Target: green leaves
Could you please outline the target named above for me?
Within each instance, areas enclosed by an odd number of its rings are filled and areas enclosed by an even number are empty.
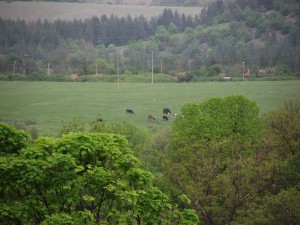
[[[170,210],[172,206],[168,202],[168,197],[159,190],[156,188],[152,188],[147,191],[140,196],[138,203],[138,211],[140,215],[140,216],[143,220],[147,221],[148,224],[162,224],[164,217],[168,217],[170,213]]]
[[[199,220],[197,215],[195,211],[190,209],[185,209],[181,214],[183,219],[182,220],[179,224],[182,225],[193,225],[198,224]]]
[[[228,224],[236,220],[239,216],[238,212],[245,207],[270,185],[275,182],[275,180],[279,175],[281,167],[275,162],[262,162],[258,163],[255,159],[255,145],[262,132],[262,122],[259,116],[259,111],[256,103],[242,96],[236,95],[220,98],[211,98],[199,104],[191,103],[182,106],[181,115],[175,120],[172,130],[171,143],[168,147],[168,158],[164,158],[162,167],[166,175],[169,179],[184,195],[180,198],[183,203],[191,199],[191,203],[200,217],[200,221],[207,224]],[[187,222],[183,222],[183,224],[189,224],[193,220],[193,213],[191,213],[191,219]],[[181,215],[189,218],[189,214],[187,211]],[[187,199],[183,196],[187,195]]]
[[[230,96],[223,98],[212,98],[200,104],[192,103],[187,104],[182,107],[182,117],[175,121],[173,132],[175,140],[181,142],[180,140],[186,139],[186,142],[191,143],[199,140],[200,139],[209,141],[214,139],[218,140],[235,136],[239,139],[243,139],[254,140],[260,133],[262,128],[262,124],[259,118],[259,111],[255,102],[250,100],[245,97],[236,95],[237,96]]]
[[[300,145],[299,139],[300,135],[300,112],[294,111],[289,112],[288,110],[284,109],[280,109],[269,113],[265,117],[266,124],[268,129],[266,136],[270,143],[280,156],[286,157],[290,154],[295,155],[298,151],[299,153]]]
[[[0,155],[0,175],[1,179],[0,190],[0,221],[4,224],[29,224],[33,221],[37,224],[108,224],[114,223],[125,224],[169,224],[174,219],[181,220],[181,218],[173,208],[166,195],[152,185],[152,175],[141,168],[141,164],[128,146],[127,140],[123,137],[115,134],[93,133],[71,133],[59,138],[44,137],[37,139],[35,143],[30,144],[25,142],[27,136],[21,132],[16,131],[8,126],[2,126],[2,138],[15,133],[19,138],[12,141],[4,156]],[[14,155],[17,151],[11,151],[10,146],[18,147],[18,155]]]
[[[127,175],[130,183],[136,187],[144,187],[148,185],[152,179],[152,175],[150,173],[143,170],[139,168],[131,168],[133,169],[129,170]]]
[[[9,125],[2,123],[0,123],[0,155],[8,154],[12,154],[14,153],[18,154],[20,150],[28,145],[30,138],[30,137],[26,132],[18,130],[9,126]]]

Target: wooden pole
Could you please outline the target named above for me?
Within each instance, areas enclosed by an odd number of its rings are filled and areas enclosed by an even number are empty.
[[[152,53],[152,85],[154,83],[153,74],[153,50]]]
[[[117,70],[118,84],[118,91],[119,93],[120,83],[120,79],[119,68],[119,64],[118,53],[117,55]]]
[[[15,74],[15,67],[16,61],[14,61],[13,68],[13,77]]]

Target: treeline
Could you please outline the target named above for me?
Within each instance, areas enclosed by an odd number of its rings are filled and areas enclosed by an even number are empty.
[[[300,12],[299,5],[293,0],[283,2],[279,0],[249,1],[242,0],[232,1],[217,0],[203,8],[202,12],[194,17],[184,15],[166,8],[161,15],[147,20],[144,16],[120,18],[114,15],[97,17],[85,20],[64,21],[58,20],[53,22],[45,21],[38,21],[27,24],[23,21],[0,20],[0,42],[1,50],[0,73],[6,76],[10,74],[26,76],[41,74],[65,74],[76,73],[80,75],[94,74],[98,72],[102,74],[117,74],[117,54],[120,73],[129,73],[133,74],[150,72],[152,64],[151,59],[153,54],[154,72],[171,74],[184,71],[186,76],[181,76],[177,80],[188,81],[197,81],[205,77],[217,76],[221,74],[232,77],[237,77],[247,73],[253,77],[298,74],[300,69],[299,46],[300,27],[299,18]]]
[[[115,15],[108,17],[105,14],[100,17],[92,17],[91,19],[67,21],[61,20],[57,20],[53,22],[39,20],[28,24],[23,20],[13,21],[0,19],[0,30],[2,35],[0,41],[4,51],[8,48],[15,46],[19,43],[24,43],[35,46],[39,46],[50,49],[55,48],[59,45],[62,40],[84,40],[87,42],[91,43],[95,46],[103,44],[107,47],[109,44],[118,45],[125,45],[130,41],[146,38],[153,35],[157,27],[161,25],[168,26],[171,22],[176,25],[180,32],[184,31],[188,27],[193,27],[200,23],[198,16],[194,18],[180,14],[176,11],[174,12],[170,9],[165,9],[162,15],[158,17],[152,17],[149,21],[142,15],[132,18],[129,14],[125,19],[124,17],[120,18]]]
[[[126,45],[135,41],[146,39],[154,35],[158,27],[163,26],[168,26],[171,22],[180,33],[188,27],[195,27],[199,22],[199,17],[186,16],[170,9],[165,9],[162,15],[147,20],[143,15],[133,18],[129,15],[125,18],[120,18],[114,15],[108,17],[104,15],[100,17],[92,17],[92,19],[67,21],[59,20],[52,22],[39,20],[28,24],[23,20],[14,21],[0,19],[0,32],[4,35],[0,35],[1,55],[6,57],[1,57],[0,72],[5,73],[11,73],[14,69],[22,74],[31,74],[35,71],[37,72],[41,67],[38,63],[44,62],[44,70],[48,63],[51,63],[51,68],[54,73],[64,73],[65,67],[69,71],[80,70],[79,74],[88,74],[87,66],[92,63],[99,57],[112,64],[111,55],[115,53],[115,46]],[[109,71],[105,70],[102,64],[102,72],[106,73]],[[65,61],[69,56],[70,60]]]

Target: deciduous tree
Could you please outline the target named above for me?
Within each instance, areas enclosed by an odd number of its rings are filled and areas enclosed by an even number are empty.
[[[194,207],[197,211],[201,221],[205,224],[228,224],[233,222],[240,216],[239,211],[244,209],[249,203],[255,199],[259,192],[272,183],[278,174],[272,169],[274,168],[269,162],[259,164],[255,159],[255,151],[252,149],[261,132],[262,124],[259,115],[259,111],[255,102],[244,97],[236,95],[223,98],[212,98],[200,104],[194,103],[185,104],[182,108],[181,113],[176,120],[172,129],[171,143],[168,150],[168,155],[163,162],[163,169],[166,175],[172,183],[190,198]]]
[[[133,154],[132,150],[128,146],[128,141],[123,137],[115,134],[95,133],[71,133],[59,138],[44,137],[38,138],[34,144],[27,144],[27,136],[22,132],[16,130],[0,123],[1,150],[0,161],[0,175],[1,179],[0,190],[0,224],[7,224],[170,224],[172,220],[179,224],[182,220],[187,224],[197,224],[197,217],[193,210],[178,211],[169,201],[168,196],[152,185],[152,175],[141,168],[141,163]],[[17,154],[8,150],[11,146],[16,147]]]

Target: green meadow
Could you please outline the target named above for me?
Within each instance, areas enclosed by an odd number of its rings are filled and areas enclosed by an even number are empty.
[[[39,134],[56,134],[63,122],[68,122],[75,118],[88,123],[99,117],[108,122],[115,122],[119,123],[125,121],[131,122],[148,128],[152,130],[157,130],[172,123],[172,118],[168,121],[162,121],[162,109],[166,107],[170,108],[173,113],[179,114],[182,106],[187,103],[192,102],[201,102],[212,97],[224,97],[230,95],[243,95],[251,99],[256,101],[262,114],[280,107],[285,99],[300,98],[300,81],[255,81],[221,82],[185,83],[122,83],[118,84],[114,83],[62,82],[40,82],[0,81],[0,119],[3,121],[18,121],[20,122],[29,120],[37,122],[33,126],[37,129]],[[162,122],[158,123],[154,123],[148,120],[148,114],[154,115]],[[132,115],[124,113],[127,108],[133,109],[136,114]]]

